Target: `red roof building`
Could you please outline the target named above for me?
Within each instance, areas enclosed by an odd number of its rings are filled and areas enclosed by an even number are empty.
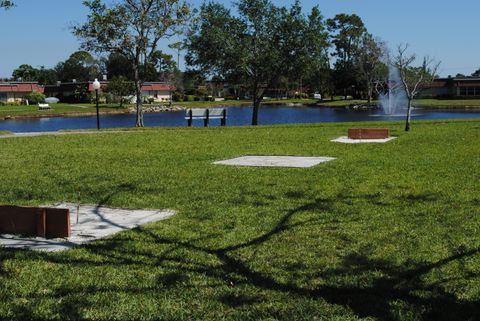
[[[8,103],[13,102],[20,101],[24,100],[25,95],[34,91],[44,93],[44,87],[39,85],[35,82],[15,82],[1,83],[0,81],[0,102],[6,102]]]
[[[93,82],[63,82],[56,85],[50,85],[45,87],[45,94],[48,96],[56,97],[60,99],[60,101],[69,103],[82,102],[78,100],[78,97],[75,97],[75,92],[87,92],[94,93]],[[161,102],[170,101],[172,92],[176,90],[176,85],[160,82],[147,82],[142,85],[142,95],[145,101]],[[100,81],[101,85],[100,91],[108,91],[108,81]],[[135,99],[132,94],[133,103]]]

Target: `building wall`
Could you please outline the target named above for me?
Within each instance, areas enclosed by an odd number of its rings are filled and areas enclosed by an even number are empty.
[[[148,98],[154,98],[155,100],[155,102],[170,101],[171,97],[170,95],[170,91],[166,90],[156,90],[154,91],[144,91],[142,92],[142,96]]]
[[[456,96],[461,97],[465,97],[465,98],[469,97],[476,98],[480,97],[480,87],[476,86],[464,86],[460,87],[457,87],[456,90]]]
[[[18,93],[0,93],[0,102],[12,103],[15,102],[21,102],[23,101],[25,96],[28,93],[20,93],[16,92]]]

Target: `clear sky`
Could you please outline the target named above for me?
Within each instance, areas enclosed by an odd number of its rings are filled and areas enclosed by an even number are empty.
[[[338,13],[355,13],[361,17],[369,32],[387,42],[392,49],[401,43],[409,43],[412,52],[420,56],[427,55],[432,56],[441,61],[440,75],[445,76],[459,73],[470,74],[480,67],[480,42],[476,36],[479,24],[480,0],[475,0],[306,0],[300,1],[306,13],[316,4],[327,19]],[[7,11],[0,10],[0,77],[10,77],[14,68],[25,63],[35,67],[44,66],[49,68],[66,59],[70,54],[79,49],[79,43],[71,33],[69,28],[72,24],[85,22],[87,11],[82,4],[83,0],[17,0],[18,7]],[[293,0],[273,0],[275,4],[290,6]],[[227,6],[231,6],[231,0],[219,0]],[[198,6],[202,0],[190,0],[192,4]],[[167,48],[168,40],[160,46]]]

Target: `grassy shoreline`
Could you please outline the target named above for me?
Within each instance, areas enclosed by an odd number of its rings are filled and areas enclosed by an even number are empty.
[[[48,110],[40,110],[35,106],[4,106],[0,107],[0,120],[5,119],[21,119],[51,117],[72,117],[96,115],[95,104],[52,104],[52,109]],[[301,106],[331,108],[344,108],[349,106],[367,104],[366,100],[326,100],[321,102],[311,99],[291,99],[287,100],[270,100],[262,102],[262,105],[268,106],[283,105],[302,107]],[[480,110],[480,100],[453,100],[423,99],[414,101],[413,106],[433,110],[450,110],[455,109]],[[229,100],[230,101],[207,102],[202,101],[198,102],[177,102],[172,105],[175,108],[200,108],[219,107],[252,106],[251,101],[247,101]],[[103,104],[99,107],[101,115],[110,114],[115,114],[132,113],[131,109],[133,105],[121,108],[113,104],[107,105]]]
[[[179,211],[176,216],[62,253],[41,253],[0,248],[0,320],[335,320],[339,321],[362,320],[473,320],[480,312],[480,211],[480,188],[478,172],[480,120],[438,121],[414,121],[411,132],[403,132],[403,122],[371,122],[354,125],[387,126],[398,139],[386,144],[338,144],[329,140],[345,134],[351,123],[263,126],[259,127],[159,128],[115,134],[48,136],[0,139],[0,167],[4,168],[0,190],[0,204],[35,205],[66,201],[75,202],[80,190],[82,203],[127,208],[170,208]],[[307,169],[229,167],[211,165],[215,160],[254,154],[267,155],[336,156],[335,161]]]

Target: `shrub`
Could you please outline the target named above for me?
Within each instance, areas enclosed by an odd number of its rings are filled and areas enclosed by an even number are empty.
[[[45,95],[39,92],[33,91],[25,95],[25,99],[29,101],[29,103],[36,104],[44,102],[44,101],[46,97]]]
[[[200,87],[196,89],[196,95],[201,96],[207,96],[208,93],[208,89],[205,87]]]
[[[183,93],[176,91],[174,92],[173,92],[172,96],[172,100],[176,102],[180,102],[184,100],[184,96]]]
[[[200,101],[200,97],[198,96],[194,96],[194,101]]]
[[[192,95],[187,95],[186,97],[186,101],[190,102],[194,101],[194,96]]]
[[[104,95],[106,103],[115,103],[119,100],[111,93],[107,92],[105,93],[104,94]]]
[[[15,102],[0,102],[0,106],[20,106],[21,104],[21,102],[17,101],[13,101]]]

